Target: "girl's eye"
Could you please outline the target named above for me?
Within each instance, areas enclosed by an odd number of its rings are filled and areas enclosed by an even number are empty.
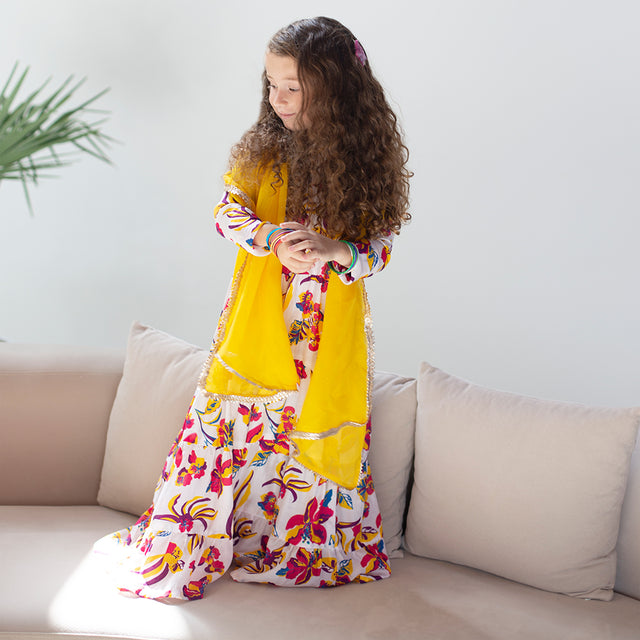
[[[290,92],[298,92],[300,89],[296,87],[297,88],[291,87],[289,89]]]

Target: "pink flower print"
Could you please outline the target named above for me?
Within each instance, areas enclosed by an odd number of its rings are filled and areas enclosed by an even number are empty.
[[[291,406],[287,406],[282,410],[281,421],[281,425],[283,428],[285,433],[288,433],[294,430],[297,420],[296,415],[295,408]]]
[[[153,514],[154,508],[152,504],[140,517],[137,521],[134,526],[142,529],[146,529],[150,521]]]
[[[321,330],[320,332],[321,326],[321,322],[319,323],[311,325],[311,335],[309,341],[309,350],[314,352],[318,350],[319,346],[320,338]]]
[[[384,267],[385,266],[387,265],[390,259],[390,254],[391,256],[389,249],[385,246],[384,246],[381,252],[381,259]]]
[[[212,545],[202,553],[198,566],[205,565],[205,573],[218,573],[222,574],[225,570],[225,566],[223,562],[219,560],[220,556],[220,550]]]
[[[312,576],[319,576],[321,572],[321,559],[318,549],[311,552],[303,548],[299,548],[295,557],[290,558],[285,569],[278,570],[278,575],[286,575],[287,579],[291,580],[295,579],[295,584],[300,585],[309,581]]]
[[[316,544],[325,544],[327,537],[327,533],[323,524],[333,516],[333,512],[328,506],[332,496],[333,490],[330,490],[325,497],[324,501],[320,505],[315,497],[309,501],[305,509],[304,515],[296,515],[290,518],[286,527],[288,531],[287,538],[287,542],[293,545],[305,542]]]
[[[197,479],[203,477],[205,471],[207,467],[207,465],[204,458],[198,458],[195,451],[191,451],[188,459],[189,465],[188,467],[184,467],[179,470],[176,480],[176,484],[182,486],[188,486],[194,478]]]
[[[306,370],[304,364],[301,360],[295,359],[294,360],[294,361],[299,379],[306,379],[307,375]]]
[[[370,244],[366,242],[356,242],[355,245],[358,251],[358,253],[363,254],[368,254],[369,250]]]
[[[337,586],[347,584],[351,581],[352,565],[352,560],[343,560],[338,567],[334,569],[331,582],[322,581],[320,586],[322,587]]]
[[[361,498],[363,502],[367,500],[367,496],[373,494],[374,490],[373,480],[370,473],[362,476],[358,484],[357,489],[358,493]]]
[[[266,440],[262,438],[259,443],[261,450],[268,453],[276,453],[288,455],[290,448],[288,437],[282,433],[277,433],[274,439]]]
[[[369,545],[365,547],[366,551],[361,560],[361,566],[366,569],[367,572],[371,572],[383,568],[389,569],[388,562],[388,558],[384,550],[384,543],[381,539],[377,545]]]
[[[212,444],[217,447],[225,447],[229,442],[232,438],[232,434],[234,425],[234,419],[228,422],[223,418],[221,418],[217,426],[215,439],[212,440]]]
[[[143,543],[141,544],[139,548],[141,552],[141,553],[145,554],[149,552],[151,548],[153,541],[154,536],[152,535],[143,540]]]
[[[250,408],[244,405],[240,404],[238,408],[239,413],[244,416],[244,421],[248,426],[251,422],[259,420],[262,414],[262,413],[256,410],[255,404],[252,404]]]
[[[212,580],[211,576],[206,576],[198,581],[192,581],[183,586],[183,595],[189,600],[197,600],[203,597],[205,586]]]
[[[283,547],[279,548],[280,549],[271,550],[267,548],[264,553],[264,556],[262,560],[262,565],[266,571],[267,570],[273,567],[281,562],[283,554]]]
[[[311,313],[313,309],[313,297],[310,291],[306,291],[300,295],[300,301],[296,305],[297,308],[302,311],[303,315],[307,315]]]
[[[263,432],[263,425],[261,422],[260,424],[251,429],[248,430],[246,437],[246,443],[252,443],[256,442],[261,439]]]
[[[187,444],[197,444],[197,435],[195,432],[184,437],[182,441]]]
[[[215,466],[212,471],[210,482],[207,488],[207,491],[214,492],[220,497],[224,486],[232,485],[232,467],[233,463],[231,459],[227,460],[223,462],[223,455],[221,452],[216,459]]]
[[[268,492],[262,496],[262,501],[258,502],[258,506],[262,509],[265,519],[269,524],[273,524],[277,517],[279,510],[277,502],[277,496],[272,492]]]
[[[246,461],[247,453],[247,448],[241,449],[232,449],[233,461],[232,474],[234,474],[242,467],[246,464],[247,460]]]

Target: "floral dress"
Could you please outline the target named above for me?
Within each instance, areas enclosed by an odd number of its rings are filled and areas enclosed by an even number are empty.
[[[231,577],[238,582],[262,582],[285,586],[324,587],[383,579],[390,574],[382,533],[382,524],[368,462],[369,426],[363,452],[359,483],[350,491],[300,465],[287,436],[294,428],[313,369],[322,332],[323,312],[330,266],[318,263],[306,273],[295,274],[282,267],[283,312],[299,380],[298,388],[283,401],[248,404],[238,401],[211,399],[201,387],[197,389],[182,429],[172,446],[156,488],[152,505],[132,527],[108,536],[97,544],[116,560],[115,578],[119,590],[150,598],[200,599],[207,585],[233,566]],[[262,221],[231,192],[226,192],[216,211],[216,227],[219,233],[253,255],[264,256],[269,252],[252,241]],[[382,270],[390,257],[391,236],[358,245],[358,261],[350,272],[340,276],[346,284]]]

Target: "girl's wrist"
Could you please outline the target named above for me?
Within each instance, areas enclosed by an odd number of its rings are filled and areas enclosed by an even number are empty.
[[[342,240],[340,241],[345,247],[345,251],[347,248],[349,253],[343,252],[345,258],[335,259],[328,264],[332,270],[339,275],[342,275],[350,272],[356,265],[358,257],[358,250],[354,243]]]
[[[258,229],[254,237],[254,244],[262,247],[266,250],[270,250],[267,244],[267,238],[270,233],[275,230],[279,228],[278,226],[268,222],[264,222]]]
[[[349,266],[352,262],[354,253],[352,249],[353,244],[342,240],[338,242],[338,248],[335,256],[332,261],[337,266],[345,268]]]

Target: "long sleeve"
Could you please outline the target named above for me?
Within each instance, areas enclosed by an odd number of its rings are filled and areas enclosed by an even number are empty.
[[[340,276],[345,284],[349,284],[363,278],[369,277],[382,270],[388,263],[390,259],[393,240],[393,233],[384,237],[367,242],[355,243],[358,250],[358,258],[354,267],[347,273]]]
[[[266,256],[269,252],[263,247],[254,244],[255,235],[264,222],[258,218],[241,196],[230,191],[226,191],[221,200],[214,210],[214,217],[218,234],[250,253],[257,256]]]
[[[267,249],[254,243],[255,234],[265,222],[258,218],[251,207],[252,204],[245,193],[228,185],[229,190],[224,192],[223,197],[214,210],[214,217],[218,234],[250,253],[257,256],[265,256],[270,253]],[[367,242],[355,243],[358,250],[358,258],[355,265],[351,271],[340,276],[345,284],[350,284],[360,279],[372,276],[382,270],[388,263],[390,259],[394,234],[388,234],[387,236]]]

